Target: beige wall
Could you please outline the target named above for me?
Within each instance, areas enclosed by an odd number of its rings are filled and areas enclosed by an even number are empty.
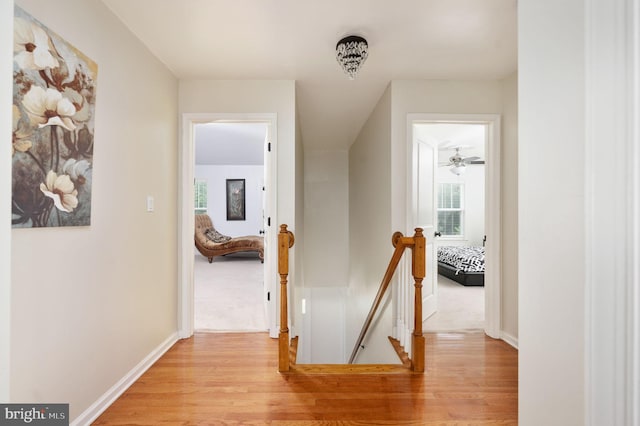
[[[346,346],[349,355],[373,301],[393,251],[390,239],[392,234],[391,221],[391,166],[390,162],[391,142],[391,116],[392,94],[391,86],[388,86],[349,150],[349,221],[350,267],[348,297],[347,301]],[[392,335],[391,322],[391,309],[384,309],[380,327],[374,327],[366,349],[360,352],[357,362],[394,362],[395,354],[388,353],[390,346],[386,337]]]
[[[501,157],[502,227],[501,231],[502,239],[502,322],[501,327],[507,338],[517,343],[518,335],[518,142],[517,73],[515,73],[501,81],[503,104]]]
[[[305,232],[297,232],[295,235],[295,244],[297,256],[295,260],[295,274],[294,281],[298,286],[290,288],[291,294],[290,298],[293,302],[289,305],[291,330],[290,336],[296,336],[300,334],[302,320],[300,308],[302,295],[303,294],[301,288],[304,284],[304,274],[303,262],[305,250]],[[300,125],[299,113],[296,108],[295,131],[295,165],[295,223],[299,230],[305,230],[304,205],[304,153],[303,142]]]
[[[10,259],[11,241],[11,230],[10,225],[11,209],[10,202],[0,202],[0,401],[9,401],[10,379],[10,362],[9,358],[10,350],[10,281],[11,263]],[[3,139],[8,138],[11,133],[12,78],[13,54],[13,0],[0,1],[0,83],[0,133]],[[11,149],[9,143],[2,143],[0,147],[0,200],[11,200]]]
[[[98,0],[20,0],[17,4],[95,61],[98,68],[91,226],[75,228],[17,229],[12,231],[12,263],[11,368],[11,401],[70,402],[70,418],[76,418],[141,361],[177,331],[176,257],[177,189],[177,80]],[[145,203],[147,195],[155,196],[155,212],[147,213]]]
[[[307,242],[305,246],[305,285],[310,287],[347,286],[349,266],[349,248],[348,244],[349,214],[349,182],[348,151],[310,151],[305,154],[305,174],[304,178],[305,192],[305,199],[304,208]],[[331,273],[327,274],[327,265],[330,265]]]
[[[522,426],[555,425],[585,425],[585,336],[585,282],[586,278],[585,225],[585,127],[585,35],[594,35],[585,31],[585,8],[583,0],[568,0],[561,2],[551,0],[519,1],[519,69],[518,73],[519,155],[519,284],[519,422]],[[616,360],[604,357],[603,361],[615,364]]]
[[[305,151],[304,166],[304,211],[305,233],[304,278],[304,296],[306,300],[307,314],[303,316],[303,338],[298,352],[300,362],[321,363],[344,363],[345,293],[348,282],[349,260],[349,202],[348,155],[347,151],[316,151]]]

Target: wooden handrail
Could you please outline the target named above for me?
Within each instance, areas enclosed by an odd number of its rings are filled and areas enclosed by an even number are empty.
[[[394,233],[392,237],[392,243],[395,249],[371,308],[366,319],[355,345],[349,360],[349,364],[353,363],[380,304],[387,290],[404,251],[409,246],[412,250],[412,272],[415,281],[414,314],[414,328],[412,346],[412,370],[418,372],[424,372],[425,341],[422,332],[422,284],[425,274],[425,239],[422,228],[416,228],[414,237],[405,237],[399,232]]]
[[[294,245],[295,240],[293,232],[287,230],[287,225],[280,225],[280,231],[278,235],[278,272],[280,276],[280,321],[279,344],[279,371],[284,372],[289,371],[290,367],[289,346],[288,309],[287,280],[289,269],[288,253],[290,248]]]
[[[395,232],[392,238],[392,242],[395,246],[395,250],[383,278],[373,303],[356,342],[352,352],[348,363],[352,364],[368,330],[372,322],[378,307],[384,296],[406,247],[403,243],[397,244],[402,238],[402,234],[398,232]]]

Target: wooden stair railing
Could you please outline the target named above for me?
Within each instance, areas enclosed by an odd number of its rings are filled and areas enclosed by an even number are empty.
[[[278,235],[278,272],[280,276],[280,320],[279,343],[279,371],[284,372],[289,371],[291,362],[289,347],[290,344],[288,322],[288,302],[287,281],[289,268],[288,255],[289,249],[294,245],[295,239],[293,233],[287,230],[287,225],[284,224],[280,226],[280,231]]]
[[[404,353],[403,367],[408,366],[411,371],[420,373],[424,371],[425,349],[425,339],[422,333],[422,282],[425,276],[425,239],[422,228],[416,228],[414,237],[406,237],[400,232],[393,233],[392,242],[395,249],[378,291],[350,358],[349,365],[341,369],[334,366],[319,365],[315,366],[295,366],[297,370],[308,372],[363,372],[367,373],[376,372],[391,372],[395,373],[402,371],[391,365],[364,365],[359,369],[353,362],[390,283],[394,273],[406,248],[412,248],[412,272],[415,282],[414,313],[414,330],[412,336],[412,355],[408,363]],[[288,324],[288,301],[287,283],[289,267],[288,256],[289,249],[294,245],[294,234],[287,230],[287,225],[280,225],[280,231],[278,237],[278,272],[280,276],[280,322],[279,345],[279,372],[289,372],[295,362],[295,354],[297,350],[297,340],[290,342]],[[392,345],[400,354],[403,350],[398,341],[390,338]]]
[[[392,242],[395,249],[380,286],[370,310],[355,345],[349,360],[349,364],[353,363],[380,304],[387,290],[401,258],[406,248],[412,248],[412,274],[415,280],[414,313],[414,330],[412,336],[412,345],[411,368],[414,372],[424,372],[425,340],[422,331],[422,282],[425,276],[425,239],[422,228],[416,228],[414,237],[406,237],[400,232],[393,233]]]

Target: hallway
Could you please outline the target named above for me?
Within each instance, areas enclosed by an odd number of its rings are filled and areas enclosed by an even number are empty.
[[[375,424],[382,425],[516,425],[518,405],[518,352],[505,342],[492,339],[480,332],[427,334],[426,374],[368,374],[364,375],[318,374],[297,375],[277,373],[277,340],[268,338],[267,333],[198,333],[193,337],[178,342],[104,413],[93,425],[125,425],[199,424],[216,425],[297,425]]]

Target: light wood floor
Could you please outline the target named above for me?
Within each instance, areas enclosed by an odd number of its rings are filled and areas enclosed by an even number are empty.
[[[266,333],[249,333],[227,334],[199,333],[190,339],[179,341],[96,421],[95,425],[413,425],[517,425],[517,351],[502,341],[494,340],[479,332],[427,334],[426,373],[401,375],[281,374],[277,372],[277,340],[269,338]]]

